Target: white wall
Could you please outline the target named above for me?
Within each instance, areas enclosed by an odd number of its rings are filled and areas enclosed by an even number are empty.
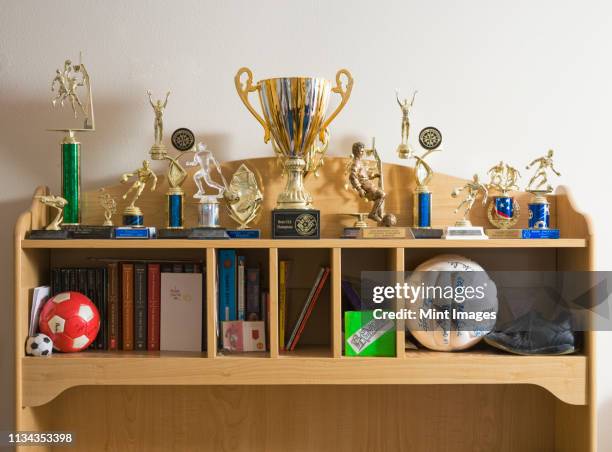
[[[28,207],[34,186],[47,183],[55,193],[59,190],[59,135],[44,131],[49,125],[49,84],[55,69],[69,56],[76,59],[79,50],[83,50],[93,78],[98,131],[82,136],[84,184],[86,191],[117,180],[118,174],[141,161],[152,141],[152,115],[144,95],[146,88],[158,93],[173,90],[165,116],[167,131],[183,125],[193,129],[224,160],[271,155],[271,148],[262,142],[262,130],[238,100],[232,81],[236,70],[245,64],[253,69],[256,79],[282,75],[318,75],[332,78],[339,67],[349,68],[355,79],[354,94],[332,127],[331,154],[347,155],[352,141],[375,136],[386,161],[396,161],[394,150],[400,139],[400,113],[394,99],[394,89],[419,90],[413,113],[413,131],[434,124],[444,133],[444,153],[431,159],[436,171],[467,177],[477,171],[482,173],[493,163],[504,158],[520,167],[552,146],[557,151],[556,164],[563,174],[559,181],[571,187],[579,206],[592,215],[598,235],[598,268],[612,269],[608,231],[612,213],[604,197],[610,194],[609,107],[612,103],[612,6],[609,2],[513,1],[335,1],[131,1],[127,2],[57,1],[2,1],[0,5],[0,140],[2,189],[0,193],[2,258],[0,262],[2,381],[0,431],[8,425],[12,403],[12,230],[17,214]],[[609,335],[599,343],[599,390],[601,451],[612,447],[612,433],[604,426],[612,420],[612,363],[608,351],[612,341]]]

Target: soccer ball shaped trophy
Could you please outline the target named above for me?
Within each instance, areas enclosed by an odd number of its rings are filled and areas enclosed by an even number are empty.
[[[96,337],[100,328],[100,316],[98,310],[88,297],[78,292],[64,292],[54,296],[47,301],[41,312],[39,322],[40,331],[50,337],[56,350],[63,352],[76,352],[87,348]]]
[[[53,343],[51,339],[46,335],[41,333],[36,334],[36,335],[28,337],[26,343],[26,356],[51,356],[53,348]]]

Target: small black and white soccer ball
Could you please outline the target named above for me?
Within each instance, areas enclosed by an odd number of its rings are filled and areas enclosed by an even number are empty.
[[[26,356],[48,356],[52,354],[53,346],[53,342],[47,335],[40,333],[36,334],[36,335],[28,337],[26,343]]]

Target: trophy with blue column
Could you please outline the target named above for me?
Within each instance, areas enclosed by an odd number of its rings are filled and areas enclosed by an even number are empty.
[[[74,64],[68,58],[61,69],[57,69],[51,84],[51,91],[55,94],[51,102],[53,107],[61,109],[66,106],[71,107],[73,119],[63,118],[66,123],[82,121],[82,127],[73,127],[51,128],[50,131],[58,131],[66,133],[60,145],[62,174],[62,196],[67,202],[63,212],[63,225],[77,226],[81,221],[81,144],[76,137],[76,132],[90,132],[95,130],[92,91],[90,77],[86,67],[80,60],[78,64]]]
[[[432,229],[432,193],[428,186],[433,175],[433,171],[429,164],[425,160],[430,154],[437,151],[441,151],[442,136],[439,130],[434,127],[426,127],[419,133],[419,143],[426,151],[420,156],[413,154],[413,157],[416,161],[415,168],[415,176],[417,185],[413,197],[413,223],[412,232],[415,238],[440,238],[443,233],[443,229]]]

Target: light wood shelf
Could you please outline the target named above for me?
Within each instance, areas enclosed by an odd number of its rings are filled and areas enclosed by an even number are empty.
[[[205,354],[191,354],[119,352],[86,352],[78,354],[56,354],[48,359],[22,358],[25,407],[45,404],[70,387],[86,385],[287,385],[374,385],[387,384],[410,385],[469,384],[533,384],[543,387],[567,404],[586,405],[586,357],[581,355],[567,356],[542,356],[522,357],[493,352],[444,353],[425,351],[407,351],[405,358],[360,358],[352,357],[332,358],[329,348],[306,348],[282,355],[277,359],[267,359],[259,353],[257,358],[236,356],[205,358]]]
[[[418,240],[407,240],[374,239],[364,240],[327,238],[318,240],[278,240],[268,239],[250,240],[246,239],[224,240],[194,240],[172,239],[132,240],[37,240],[24,239],[20,242],[23,249],[164,249],[172,248],[181,249],[236,248],[377,248],[435,249],[440,248],[456,249],[473,248],[586,248],[586,240],[581,238],[541,239],[524,240],[506,239],[472,240],[450,240],[440,239]]]
[[[594,243],[588,218],[576,210],[564,188],[550,198],[553,225],[560,228],[565,238],[554,240],[350,240],[334,238],[351,220],[337,214],[338,201],[346,212],[364,211],[364,206],[353,196],[347,196],[337,175],[344,168],[345,160],[331,157],[322,169],[322,177],[307,182],[320,208],[323,227],[321,240],[56,240],[25,240],[28,230],[42,227],[48,214],[37,202],[19,218],[15,231],[15,288],[16,414],[18,430],[66,430],[68,424],[82,438],[96,438],[91,450],[104,450],[109,438],[96,427],[108,424],[108,431],[122,431],[129,422],[129,437],[147,443],[151,430],[162,431],[167,423],[156,419],[144,422],[145,413],[163,413],[174,403],[170,417],[187,426],[194,417],[193,405],[210,414],[208,422],[240,440],[244,447],[232,447],[217,438],[207,440],[211,450],[230,449],[249,450],[252,418],[234,410],[236,390],[241,393],[248,413],[260,413],[263,405],[276,407],[278,425],[260,427],[263,444],[278,444],[282,450],[299,449],[294,410],[319,420],[322,411],[344,412],[353,426],[360,422],[355,413],[367,412],[377,419],[396,419],[397,429],[385,436],[388,450],[400,450],[409,443],[398,442],[402,431],[417,451],[430,442],[419,433],[431,423],[449,423],[449,413],[458,413],[462,425],[448,431],[448,440],[430,450],[511,450],[521,443],[523,450],[596,451],[594,333],[585,333],[583,353],[567,356],[515,356],[483,347],[456,353],[405,350],[404,332],[399,328],[396,337],[396,358],[356,358],[343,356],[341,281],[347,272],[370,270],[408,271],[423,260],[445,252],[465,255],[491,270],[592,270]],[[27,333],[29,289],[48,282],[49,268],[58,263],[85,263],[90,255],[101,257],[163,258],[167,256],[196,257],[206,264],[207,352],[197,353],[87,351],[76,354],[56,354],[46,359],[25,357],[23,347]],[[216,263],[218,248],[235,248],[255,257],[266,271],[270,296],[269,352],[265,353],[228,355],[217,351],[216,324]],[[282,256],[301,257],[300,265],[330,265],[332,272],[323,304],[319,324],[321,345],[299,344],[294,352],[280,352],[278,332],[278,263]],[[398,188],[390,193],[386,207],[409,225],[412,188],[398,181],[415,180],[412,168],[386,164],[384,177]],[[454,177],[435,174],[431,185],[435,198],[434,224],[452,224],[456,219],[453,200],[441,195],[464,182]],[[350,443],[349,436],[371,441],[367,428],[348,428],[322,434],[334,422],[313,420],[309,431],[329,445],[337,442],[336,434],[344,437],[342,450],[362,449],[366,443]],[[163,187],[155,193],[142,194],[148,224],[159,226],[163,223]],[[488,442],[472,444],[462,432],[464,420],[472,431],[481,431],[480,407],[486,406]],[[90,203],[83,222],[93,224],[101,213],[93,193],[84,193],[84,203]],[[267,183],[264,211],[268,211],[282,186],[280,178]],[[264,175],[277,170],[275,158],[250,160],[249,164]],[[419,399],[428,415],[425,420],[406,423],[413,401]],[[182,450],[197,449],[203,439],[186,432],[181,438]],[[475,225],[487,222],[485,208],[475,205],[470,218]],[[168,431],[151,447],[173,448],[173,432]],[[227,429],[236,417],[248,419],[248,427]],[[265,238],[270,236],[269,217],[264,216],[259,225]],[[309,284],[310,276],[300,279],[296,294]],[[524,208],[529,195],[519,192],[517,198]],[[108,187],[115,198],[123,187]],[[226,163],[226,169],[235,170],[240,162]],[[378,438],[383,430],[380,426],[370,434]],[[196,386],[203,387],[197,393],[189,390]],[[524,216],[516,227],[525,227]],[[91,423],[97,415],[102,421]]]

